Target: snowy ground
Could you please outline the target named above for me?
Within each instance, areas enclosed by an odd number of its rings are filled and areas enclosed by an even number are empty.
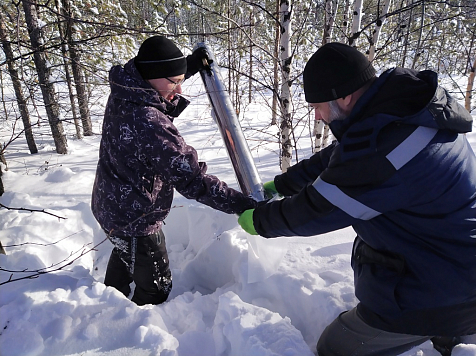
[[[127,355],[196,356],[260,355],[313,356],[319,334],[341,312],[357,304],[354,294],[350,255],[354,234],[351,228],[320,236],[269,240],[250,237],[238,225],[235,216],[223,214],[176,194],[174,206],[164,226],[174,282],[173,290],[167,302],[161,305],[139,307],[114,289],[103,285],[105,267],[112,247],[92,216],[89,205],[97,158],[100,135],[79,140],[68,137],[69,154],[57,155],[50,139],[38,137],[39,154],[30,156],[23,138],[16,141],[5,152],[10,168],[4,175],[6,192],[0,199],[0,203],[11,208],[42,209],[50,213],[0,209],[0,239],[8,254],[0,256],[0,351],[1,356],[56,355]],[[208,162],[209,171],[236,188],[235,178],[220,136],[209,114],[206,97],[199,85],[188,88],[194,103],[175,122],[187,142],[196,148],[201,159]],[[269,180],[279,173],[277,148],[274,144],[262,145],[249,125],[264,127],[269,120],[269,109],[256,104],[248,107],[244,126],[263,182]],[[476,336],[470,336],[454,349],[453,356],[476,356]],[[439,356],[429,341],[403,354],[407,356]],[[467,135],[475,149],[476,133]],[[18,278],[37,275],[42,274],[38,278],[13,281]],[[100,121],[94,121],[94,131],[100,132]],[[1,133],[3,142],[8,135],[4,127]],[[311,151],[304,146],[301,157]]]

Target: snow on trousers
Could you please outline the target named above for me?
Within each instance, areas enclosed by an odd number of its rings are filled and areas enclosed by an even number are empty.
[[[169,262],[165,242],[165,237],[161,229],[157,233],[146,236],[134,237],[109,236],[110,241],[115,245],[111,253],[106,272],[104,284],[117,289],[127,296],[131,293],[130,283],[135,282],[135,289],[132,299],[137,305],[154,304],[159,304],[166,301],[172,287],[172,279],[169,267]]]

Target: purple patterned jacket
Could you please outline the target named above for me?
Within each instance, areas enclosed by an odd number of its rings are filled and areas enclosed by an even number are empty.
[[[185,98],[177,96],[170,102],[161,97],[139,74],[132,59],[124,67],[115,66],[110,70],[109,77],[111,91],[105,111],[99,157],[92,195],[92,212],[103,229],[113,234],[121,236],[143,236],[157,232],[171,209],[174,188],[185,197],[199,202],[226,213],[240,213],[257,205],[254,200],[231,188],[214,176],[206,174],[207,167],[205,162],[199,162],[195,149],[187,144],[173,124],[173,119],[181,113],[189,103]]]

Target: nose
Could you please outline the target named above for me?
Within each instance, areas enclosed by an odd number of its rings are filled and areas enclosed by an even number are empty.
[[[175,93],[180,94],[182,93],[182,88],[181,84],[178,84],[174,90]]]

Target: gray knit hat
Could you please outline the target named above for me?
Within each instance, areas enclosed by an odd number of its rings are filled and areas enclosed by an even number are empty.
[[[306,65],[304,71],[303,76],[305,97],[307,102],[314,103],[326,102],[347,96],[360,88],[371,79],[375,77],[375,70],[369,61],[366,56],[353,47],[340,43],[335,42],[326,44],[318,49],[309,60]]]

